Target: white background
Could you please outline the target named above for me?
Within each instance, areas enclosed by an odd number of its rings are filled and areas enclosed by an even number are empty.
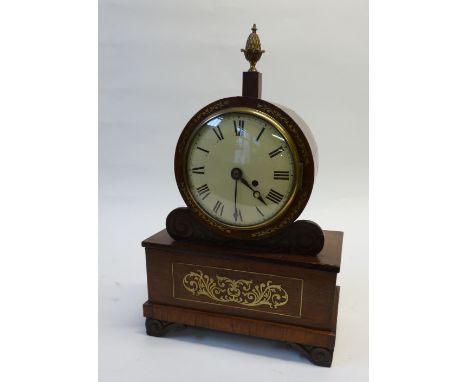
[[[299,1],[291,3],[264,1],[117,1],[101,0],[100,4],[99,47],[99,100],[99,208],[100,212],[99,295],[99,362],[101,381],[151,381],[157,377],[162,381],[187,381],[189,375],[197,381],[234,381],[264,378],[270,381],[301,380],[326,377],[344,381],[365,381],[368,374],[368,172],[368,70],[367,1]],[[183,205],[173,174],[173,158],[178,137],[190,117],[206,104],[223,97],[240,95],[242,74],[250,66],[240,52],[255,21],[265,52],[257,66],[263,74],[263,98],[292,108],[311,126],[318,144],[320,161],[318,176],[311,199],[301,218],[314,220],[324,228],[345,231],[342,267],[338,282],[341,288],[337,342],[332,370],[326,370],[312,365],[293,349],[279,343],[204,330],[173,330],[163,340],[146,336],[141,305],[147,299],[144,253],[139,242],[165,227],[165,218],[172,209]]]
[[[69,2],[61,0],[1,2],[0,7],[0,37],[2,49],[0,64],[0,167],[2,184],[0,188],[0,298],[2,302],[0,321],[0,379],[10,381],[91,381],[97,379],[97,223],[97,8],[93,1]],[[467,214],[466,149],[468,68],[466,3],[460,0],[434,1],[405,0],[389,2],[375,0],[371,5],[370,29],[371,95],[370,166],[371,178],[371,336],[370,379],[378,381],[455,381],[467,379],[465,363],[466,325],[466,218]],[[161,362],[152,367],[151,380],[165,380],[157,372]],[[333,370],[321,369],[322,380],[334,380]],[[235,364],[225,375],[243,368],[244,364]],[[209,373],[200,368],[201,362],[195,366],[202,377]],[[135,334],[140,336],[140,326],[135,324]],[[253,347],[258,354],[258,340]]]

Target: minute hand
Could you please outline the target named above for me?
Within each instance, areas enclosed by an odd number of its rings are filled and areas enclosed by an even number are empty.
[[[266,203],[258,191],[254,190],[246,180],[242,177],[240,179],[241,183],[248,187],[249,189],[253,191],[253,196],[259,200],[264,204],[267,205]]]

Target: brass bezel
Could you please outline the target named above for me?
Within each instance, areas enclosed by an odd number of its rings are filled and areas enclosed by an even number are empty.
[[[205,124],[210,120],[224,114],[233,113],[241,113],[254,115],[264,120],[274,126],[281,134],[284,137],[287,144],[293,157],[294,171],[294,184],[288,200],[274,217],[259,224],[244,226],[238,226],[225,223],[211,216],[197,200],[192,193],[189,186],[187,191],[188,196],[201,212],[210,220],[229,229],[239,231],[251,231],[258,230],[266,226],[272,225],[281,219],[288,210],[295,199],[302,182],[302,165],[296,144],[287,130],[275,119],[263,112],[250,107],[243,106],[241,107],[230,107],[220,110],[209,115],[196,125],[188,139],[184,148],[183,159],[183,173],[185,184],[189,184],[187,163],[189,150],[194,137]]]

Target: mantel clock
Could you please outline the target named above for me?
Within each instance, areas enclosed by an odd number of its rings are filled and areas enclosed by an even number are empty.
[[[242,96],[229,97],[217,100],[199,110],[188,122],[182,131],[176,147],[174,166],[177,184],[186,206],[173,210],[166,219],[166,229],[144,241],[146,251],[149,299],[143,307],[148,335],[159,335],[172,323],[197,326],[287,341],[298,347],[317,365],[330,366],[333,354],[339,291],[336,281],[341,255],[342,232],[324,231],[313,221],[297,220],[309,200],[318,168],[317,146],[309,128],[297,114],[286,107],[261,99],[262,74],[257,71],[256,64],[263,52],[255,23],[242,51],[251,66],[243,75]]]

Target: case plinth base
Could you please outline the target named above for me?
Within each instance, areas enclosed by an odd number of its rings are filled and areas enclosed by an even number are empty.
[[[290,253],[286,254],[233,248],[226,246],[206,245],[175,241],[164,230],[142,242],[145,248],[149,297],[143,308],[148,336],[162,336],[173,323],[259,337],[291,343],[304,352],[313,363],[322,366],[331,366],[335,342],[339,294],[336,278],[341,263],[342,232],[324,231],[325,245],[317,256]]]

